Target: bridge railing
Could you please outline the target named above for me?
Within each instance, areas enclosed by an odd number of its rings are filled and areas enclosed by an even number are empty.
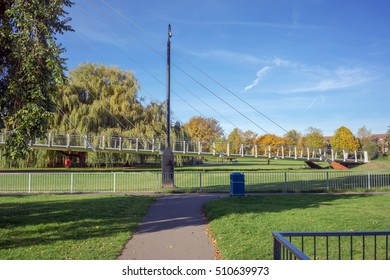
[[[371,231],[367,232],[280,232],[273,232],[274,244],[274,259],[278,260],[364,260],[368,259],[373,260],[389,260],[389,239],[390,231]]]
[[[266,145],[243,144],[232,146],[229,142],[217,143],[207,143],[199,141],[175,141],[172,145],[174,152],[178,154],[206,155],[210,155],[234,157],[264,157],[282,159],[321,160],[330,159],[328,160],[363,162],[368,162],[368,154],[363,151],[335,151],[327,149],[318,149],[303,147],[282,146],[274,147]],[[41,139],[36,139],[30,142],[31,147],[53,149],[71,149],[100,151],[119,152],[131,152],[158,153],[165,148],[165,144],[158,140],[137,138],[131,138],[118,136],[112,137],[98,136],[76,135],[67,134],[63,135],[48,133],[47,136]],[[4,145],[8,134],[0,131],[0,145]]]

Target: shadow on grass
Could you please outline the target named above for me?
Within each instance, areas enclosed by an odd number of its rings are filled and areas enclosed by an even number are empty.
[[[36,195],[32,196],[8,196],[0,197],[0,232],[2,232],[0,240],[0,249],[7,249],[37,245],[50,244],[58,241],[75,240],[82,240],[97,237],[102,237],[113,236],[120,232],[128,232],[133,231],[144,215],[153,198],[140,196],[94,196],[82,195],[78,196],[74,195]]]
[[[204,206],[206,215],[210,223],[210,231],[216,242],[223,258],[230,259],[273,259],[273,243],[272,232],[298,232],[377,231],[387,230],[389,225],[388,208],[389,195],[335,194],[271,194],[263,194],[258,196],[234,197],[209,202]],[[373,258],[374,240],[366,238],[366,246],[361,239],[353,241],[349,239],[342,239],[342,255],[349,254],[353,251],[354,259],[360,259],[362,254],[362,248],[366,249],[366,255],[369,259]],[[309,238],[305,244],[305,253],[312,258],[316,255],[314,245],[319,259],[326,259],[326,251],[328,239],[322,238],[315,239]],[[330,244],[334,244],[329,247],[331,255],[337,254],[337,239],[329,239]],[[386,239],[378,240],[378,248],[388,248]],[[300,237],[292,242],[299,248],[303,248],[303,241]],[[384,255],[387,249],[381,250],[379,259],[385,259]],[[345,256],[341,259],[350,259]]]
[[[295,209],[306,209],[308,210],[322,206],[332,206],[334,201],[339,200],[347,200],[359,197],[366,196],[361,194],[310,194],[288,193],[281,193],[279,194],[269,194],[255,195],[243,197],[231,197],[216,201],[212,201],[204,205],[205,211],[209,221],[212,221],[231,214],[264,213],[278,213]]]

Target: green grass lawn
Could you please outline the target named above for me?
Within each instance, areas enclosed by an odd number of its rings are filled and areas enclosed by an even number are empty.
[[[0,196],[0,259],[37,260],[44,259],[65,260],[72,259],[77,260],[116,259],[120,253],[125,243],[131,238],[132,232],[143,217],[154,198],[143,196],[108,195],[33,195],[31,196]]]
[[[203,157],[203,164],[195,165],[176,166],[175,171],[252,171],[263,171],[272,170],[276,171],[293,170],[309,170],[310,168],[305,164],[304,160],[280,159],[276,160],[272,157],[268,163],[268,159],[262,158],[240,157],[235,157],[237,162],[231,162],[227,158],[211,157]],[[147,167],[141,165],[128,168],[128,167],[96,168],[31,168],[1,169],[0,172],[59,172],[71,173],[84,172],[148,172],[157,172],[161,171],[161,165],[159,164],[152,164]],[[318,162],[318,164],[325,168],[329,168],[329,164],[325,162]]]
[[[353,170],[360,170],[371,171],[386,170],[390,170],[390,159],[375,159],[377,160],[373,160],[365,164],[353,168]]]
[[[312,170],[305,164],[304,160],[282,159],[276,160],[272,157],[268,163],[267,159],[262,158],[240,157],[236,157],[237,162],[233,163],[225,158],[211,157],[205,157],[203,163],[203,164],[191,166],[176,166],[175,171],[247,171],[307,171]],[[88,172],[146,172],[160,172],[161,168],[160,164],[152,164],[147,167],[143,166],[135,166],[130,168],[126,167],[100,168],[34,168],[0,169],[0,173],[5,172],[9,173],[30,172],[63,172],[67,173]],[[351,170],[369,171],[390,170],[390,160],[385,160],[379,159],[377,160],[373,160],[368,163],[352,168]],[[330,169],[330,165],[326,162],[315,162],[319,165],[326,169]]]
[[[210,157],[205,159],[203,164],[194,166],[185,166],[176,168],[177,171],[263,171],[272,170],[276,171],[293,170],[299,170],[310,169],[303,160],[298,160],[278,159],[280,160],[270,159],[269,163],[268,160],[263,158],[236,157],[236,162],[231,162],[226,159],[215,157]],[[319,163],[325,167],[329,167],[329,164],[323,162]]]
[[[390,230],[390,195],[266,195],[261,196],[231,197],[210,202],[205,205],[205,212],[210,223],[210,232],[215,241],[223,259],[273,259],[273,241],[272,232],[277,231],[281,232],[326,231],[355,231]],[[359,250],[359,242],[355,242],[354,252]],[[366,241],[368,247],[373,241]]]

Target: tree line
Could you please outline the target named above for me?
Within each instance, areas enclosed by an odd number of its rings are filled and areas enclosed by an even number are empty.
[[[90,135],[89,136],[103,135],[107,138],[120,136],[129,138],[154,139],[166,142],[166,108],[165,103],[156,100],[146,103],[144,99],[137,94],[141,86],[131,71],[123,71],[117,67],[87,63],[80,65],[69,72],[66,83],[60,84],[55,99],[55,111],[51,112],[48,120],[48,132],[59,134]],[[225,134],[220,124],[216,119],[199,116],[194,116],[183,124],[178,121],[173,122],[171,141],[201,141],[210,144],[214,141],[216,150],[222,151],[226,150],[226,142],[229,142],[231,153],[239,153],[242,144],[248,148],[254,145],[271,146],[275,153],[278,146],[291,146],[317,148],[332,148],[336,150],[342,150],[353,151],[359,149],[367,150],[371,156],[380,152],[380,146],[366,127],[362,127],[355,137],[349,128],[343,126],[337,129],[330,139],[325,138],[321,130],[310,126],[304,134],[292,129],[282,136],[271,134],[260,135],[250,130],[244,131],[235,127],[229,134]],[[87,163],[94,166],[110,164],[141,164],[152,161],[156,163],[160,161],[160,156],[146,155],[98,153],[80,153],[48,151],[35,151],[29,150],[24,157],[12,158],[6,163],[4,156],[2,166],[36,167],[63,166],[64,159],[69,157],[83,165]],[[183,157],[177,157],[177,162],[183,161]]]
[[[384,143],[380,143],[374,136],[369,129],[364,126],[360,128],[355,136],[348,127],[342,126],[335,130],[334,135],[329,138],[324,136],[320,128],[311,127],[307,128],[305,134],[301,133],[296,130],[290,130],[282,136],[271,134],[259,135],[251,130],[243,131],[239,128],[235,128],[226,136],[217,120],[213,118],[207,118],[200,116],[194,116],[184,125],[185,133],[189,139],[197,139],[208,142],[230,142],[230,151],[233,153],[239,153],[241,144],[249,146],[257,145],[264,146],[270,146],[274,149],[283,146],[287,147],[295,146],[301,148],[331,148],[335,150],[339,150],[352,151],[360,149],[368,152],[370,156],[379,155],[384,152],[381,148],[390,144],[390,128],[388,131],[388,135]]]

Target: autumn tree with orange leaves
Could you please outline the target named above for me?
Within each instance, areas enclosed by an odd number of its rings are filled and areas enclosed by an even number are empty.
[[[185,132],[191,140],[199,140],[210,143],[223,136],[223,130],[217,120],[213,118],[207,118],[200,116],[195,116],[190,119],[184,126]]]

